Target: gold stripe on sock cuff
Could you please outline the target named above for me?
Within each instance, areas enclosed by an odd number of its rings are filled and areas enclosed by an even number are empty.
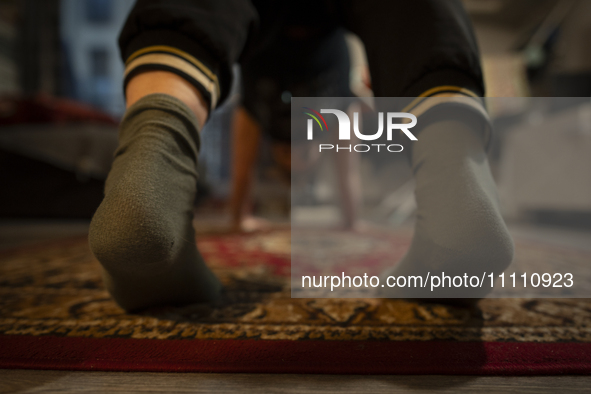
[[[490,124],[490,118],[484,106],[477,96],[473,95],[467,96],[463,92],[459,93],[452,93],[447,90],[444,92],[433,94],[428,97],[424,97],[421,102],[411,107],[409,104],[402,112],[409,112],[418,117],[425,113],[430,109],[438,105],[445,104],[453,104],[466,106],[483,116],[486,121],[485,134],[485,146],[488,151],[492,135],[492,130]]]
[[[421,94],[416,98],[408,105],[404,108],[402,112],[408,112],[419,103],[426,98],[441,94],[448,93],[477,98],[478,97],[475,93],[468,89],[456,86],[448,85],[444,85],[429,89]]]
[[[218,85],[218,80],[216,75],[207,67],[200,61],[196,58],[189,54],[183,51],[173,47],[162,45],[157,45],[143,48],[135,52],[129,56],[125,63],[126,66],[138,57],[139,57],[148,53],[169,53],[180,57],[184,59],[192,64],[196,67],[200,69],[201,71]]]
[[[148,53],[138,57],[126,64],[125,77],[135,69],[140,66],[152,64],[157,65],[164,65],[179,70],[193,78],[207,90],[211,96],[211,107],[214,109],[219,98],[219,92],[218,85],[204,74],[199,68],[197,68],[191,63],[177,56],[161,53]]]

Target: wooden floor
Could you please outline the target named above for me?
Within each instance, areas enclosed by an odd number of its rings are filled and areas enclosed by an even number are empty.
[[[591,377],[562,376],[558,377],[481,377],[459,376],[350,376],[328,375],[282,375],[258,374],[128,373],[39,371],[30,370],[0,370],[0,393],[47,393],[51,392],[70,393],[104,392],[115,393],[134,393],[138,392],[165,393],[306,393],[314,392],[329,393],[415,393],[427,392],[448,393],[469,393],[473,392],[496,393],[542,393],[591,392]]]

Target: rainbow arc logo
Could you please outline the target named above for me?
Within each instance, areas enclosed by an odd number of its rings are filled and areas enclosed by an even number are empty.
[[[315,120],[320,127],[321,129],[322,132],[323,130],[322,123],[320,123],[320,121],[318,118],[318,117],[323,120],[322,121],[328,132],[328,129],[327,124],[323,116],[318,112],[313,109],[306,107],[301,107],[309,111],[315,112],[313,113],[303,111],[305,112],[303,113],[308,115]],[[317,116],[313,115],[316,114]]]

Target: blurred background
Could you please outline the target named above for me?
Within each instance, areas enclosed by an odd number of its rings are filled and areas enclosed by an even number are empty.
[[[0,247],[59,236],[85,233],[91,216],[101,200],[104,180],[109,170],[117,139],[117,124],[124,111],[122,88],[123,67],[117,47],[117,36],[134,0],[0,0]],[[480,43],[488,97],[591,97],[591,0],[464,0]],[[547,145],[529,143],[515,131],[523,120],[522,112],[501,107],[489,109],[499,129],[491,154],[491,161],[500,189],[508,220],[517,227],[565,228],[584,235],[591,230],[591,184],[590,169],[591,145],[587,137],[560,147],[561,138],[548,139]],[[203,211],[222,211],[229,192],[231,151],[230,146],[230,123],[238,89],[234,89],[234,96],[215,112],[203,133],[198,206]],[[289,218],[289,184],[284,181],[268,150],[264,149],[260,157],[252,203],[255,215],[285,220]],[[408,169],[403,157],[390,180],[397,195],[392,210],[398,210],[396,225],[412,222],[412,193],[408,186]],[[371,94],[364,84],[366,69],[362,45],[353,37],[349,37],[353,63],[351,82],[354,91]],[[571,104],[551,106],[557,117],[574,110],[584,121],[590,100],[574,100]],[[542,164],[550,162],[561,177],[560,186],[554,185]],[[334,199],[334,195],[321,188],[317,203]],[[519,189],[536,174],[541,180],[534,186]],[[534,165],[531,157],[541,151],[550,152]],[[368,210],[379,203],[368,198],[364,201]],[[529,127],[530,137],[545,126]],[[545,202],[535,197],[549,193],[553,196]]]

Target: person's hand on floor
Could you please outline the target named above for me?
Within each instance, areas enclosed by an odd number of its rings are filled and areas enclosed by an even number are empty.
[[[253,216],[247,216],[238,221],[233,221],[231,225],[231,231],[238,233],[246,233],[263,232],[270,231],[277,227],[271,222],[265,219]]]

